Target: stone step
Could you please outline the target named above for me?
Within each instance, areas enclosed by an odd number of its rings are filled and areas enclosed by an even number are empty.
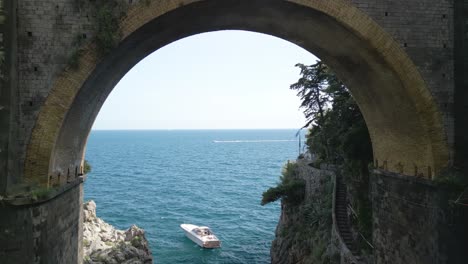
[[[349,233],[344,233],[346,232],[347,232],[347,231],[343,229],[338,228],[340,232],[339,231],[340,235],[350,235],[352,234],[348,232]]]
[[[337,176],[336,183],[335,210],[336,220],[339,234],[344,243],[354,256],[359,256],[359,252],[356,248],[349,222],[348,212],[347,193],[347,189],[341,178]]]
[[[353,242],[353,237],[350,235],[344,235],[346,236],[342,236],[340,237],[344,240],[343,241],[347,242],[345,241],[352,242]]]

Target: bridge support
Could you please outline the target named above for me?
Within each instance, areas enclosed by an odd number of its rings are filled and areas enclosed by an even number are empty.
[[[50,200],[39,204],[16,206],[8,205],[4,202],[0,204],[0,259],[2,264],[35,263],[61,264],[66,263],[82,263],[82,219],[83,184],[80,183]]]
[[[373,236],[375,264],[388,263],[400,264],[409,263],[416,264],[441,263],[460,264],[465,263],[468,258],[468,252],[465,247],[468,243],[468,207],[454,202],[451,198],[455,192],[446,188],[437,185],[430,181],[413,177],[408,177],[376,170],[371,177],[373,212]]]
[[[466,136],[468,133],[468,115],[466,114],[468,111],[468,0],[458,0],[454,2],[454,25],[455,33],[454,37],[455,41],[454,57],[455,63],[455,106],[454,110],[455,118],[455,150],[454,165],[465,172],[466,177],[468,177],[468,164],[467,160],[468,154],[468,137]]]

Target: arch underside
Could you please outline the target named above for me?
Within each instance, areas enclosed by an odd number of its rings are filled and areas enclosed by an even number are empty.
[[[50,176],[74,171],[81,166],[88,133],[102,105],[118,81],[139,61],[156,50],[176,40],[199,33],[228,29],[245,30],[269,34],[292,42],[311,52],[333,68],[344,83],[349,87],[365,118],[372,140],[375,164],[386,170],[409,175],[433,176],[448,163],[448,150],[440,114],[420,74],[397,43],[367,16],[343,0],[323,1],[208,0],[178,6],[172,1],[153,1],[150,6],[137,6],[130,10],[128,15],[121,25],[124,37],[119,46],[103,59],[97,60],[92,44],[88,46],[80,62],[80,69],[76,71],[69,70],[57,80],[40,114],[29,145],[25,167],[25,179],[43,184],[49,184]]]

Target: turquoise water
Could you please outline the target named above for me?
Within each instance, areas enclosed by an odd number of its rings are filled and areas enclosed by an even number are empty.
[[[294,130],[176,130],[172,131],[92,131],[88,141],[86,156],[93,168],[85,184],[85,200],[92,199],[97,202],[97,215],[121,230],[135,224],[145,229],[156,263],[166,264],[181,263],[224,263],[228,264],[245,263],[270,263],[269,251],[275,228],[279,218],[280,204],[276,203],[265,206],[260,206],[261,195],[268,187],[276,185],[284,161],[297,157],[298,148]],[[179,226],[182,222],[209,226],[222,241],[222,248],[212,250],[202,249],[186,238]]]

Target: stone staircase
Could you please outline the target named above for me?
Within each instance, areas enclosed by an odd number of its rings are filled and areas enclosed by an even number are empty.
[[[347,195],[346,186],[344,183],[341,175],[336,175],[336,189],[335,206],[336,224],[338,228],[338,232],[346,246],[351,252],[358,262],[360,259],[360,253],[358,249],[355,244],[351,231],[349,219],[347,211]]]

